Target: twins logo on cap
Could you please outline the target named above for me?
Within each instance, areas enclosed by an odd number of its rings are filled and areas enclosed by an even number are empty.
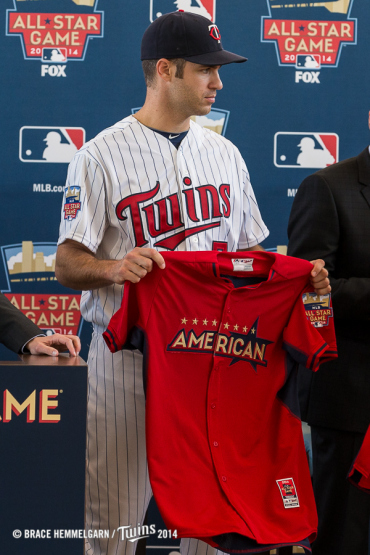
[[[209,26],[210,34],[211,37],[216,40],[220,42],[221,38],[221,34],[218,28],[215,24]]]

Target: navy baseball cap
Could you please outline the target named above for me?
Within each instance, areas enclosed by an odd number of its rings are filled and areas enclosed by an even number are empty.
[[[242,63],[248,59],[223,49],[221,41],[221,35],[218,27],[205,17],[190,12],[178,11],[160,16],[147,28],[143,36],[141,46],[141,60],[157,59],[164,58],[168,59],[181,58],[194,63],[205,65],[223,65],[231,63]]]

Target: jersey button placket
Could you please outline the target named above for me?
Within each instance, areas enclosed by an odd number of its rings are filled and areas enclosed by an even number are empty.
[[[212,400],[209,411],[210,419],[214,425],[212,437],[213,437],[212,454],[216,471],[221,487],[226,486],[227,478],[224,472],[225,472],[221,449],[219,429],[219,418],[218,403]],[[231,328],[231,321],[230,317],[231,311],[231,296],[232,290],[230,290],[226,296],[222,317],[219,329],[219,334],[228,336]],[[220,370],[229,365],[229,359],[224,356],[218,356],[219,362],[215,362],[214,367]],[[223,373],[221,372],[217,372],[218,376],[218,388],[221,388]],[[222,343],[220,343],[219,355],[226,354],[222,347]]]
[[[214,464],[217,469],[217,457],[215,456],[219,446],[218,435],[218,395],[220,375],[220,371],[212,371],[209,377],[208,387],[207,406],[208,440],[211,451]],[[212,370],[215,370],[216,367],[220,368],[222,361],[213,356],[212,365]]]

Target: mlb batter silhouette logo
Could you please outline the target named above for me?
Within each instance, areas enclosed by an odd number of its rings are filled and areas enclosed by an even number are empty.
[[[69,163],[77,151],[85,143],[85,130],[80,128],[45,127],[29,126],[21,127],[20,134],[20,138],[19,159],[23,162]]]
[[[150,21],[154,21],[158,17],[166,13],[169,13],[178,10],[194,13],[210,19],[213,23],[215,20],[216,4],[216,0],[150,0]]]
[[[67,48],[43,48],[42,55],[42,62],[62,63],[67,61]]]
[[[321,59],[320,55],[308,54],[306,55],[297,55],[296,60],[296,67],[299,69],[320,69],[321,65]]]
[[[334,133],[313,133],[277,132],[274,138],[274,163],[276,167],[293,168],[313,168],[318,169],[326,167],[338,161],[339,141],[338,135]]]

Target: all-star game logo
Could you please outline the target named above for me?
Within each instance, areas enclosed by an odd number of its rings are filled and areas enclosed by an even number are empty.
[[[24,58],[28,60],[38,60],[42,61],[41,76],[65,77],[66,62],[73,60],[83,61],[85,57],[88,43],[91,38],[103,37],[103,13],[96,10],[98,0],[13,0],[14,8],[7,10],[6,21],[6,36],[20,36]]]
[[[266,367],[268,363],[266,356],[266,347],[273,342],[258,336],[258,324],[259,318],[257,318],[250,328],[244,325],[239,324],[219,323],[216,319],[188,318],[185,317],[181,319],[181,324],[185,326],[180,329],[167,347],[168,351],[210,354],[212,353],[216,356],[230,359],[229,367],[241,361],[250,363],[257,373],[257,366],[261,366]]]
[[[56,243],[34,243],[30,241],[24,241],[20,244],[2,246],[1,250],[7,285],[2,291],[12,304],[20,310],[48,335],[55,333],[79,335],[83,322],[80,311],[80,302],[81,294],[66,288],[59,284],[55,276]]]
[[[77,186],[71,188],[68,186],[65,190],[65,199],[66,201],[63,208],[64,212],[64,218],[70,221],[76,218],[77,212],[81,209],[81,205],[80,198],[81,187]]]
[[[329,322],[329,318],[333,316],[333,310],[331,307],[331,298],[330,294],[324,295],[318,295],[313,292],[307,292],[302,295],[302,299],[305,307],[305,311],[307,319],[309,320],[314,327],[321,327],[328,326]]]
[[[356,44],[357,20],[349,17],[353,0],[335,0],[319,2],[303,2],[299,0],[267,0],[269,12],[269,16],[262,18],[262,42],[274,42],[279,65],[296,68],[295,77],[295,83],[320,83],[318,69],[338,67],[343,45]]]

